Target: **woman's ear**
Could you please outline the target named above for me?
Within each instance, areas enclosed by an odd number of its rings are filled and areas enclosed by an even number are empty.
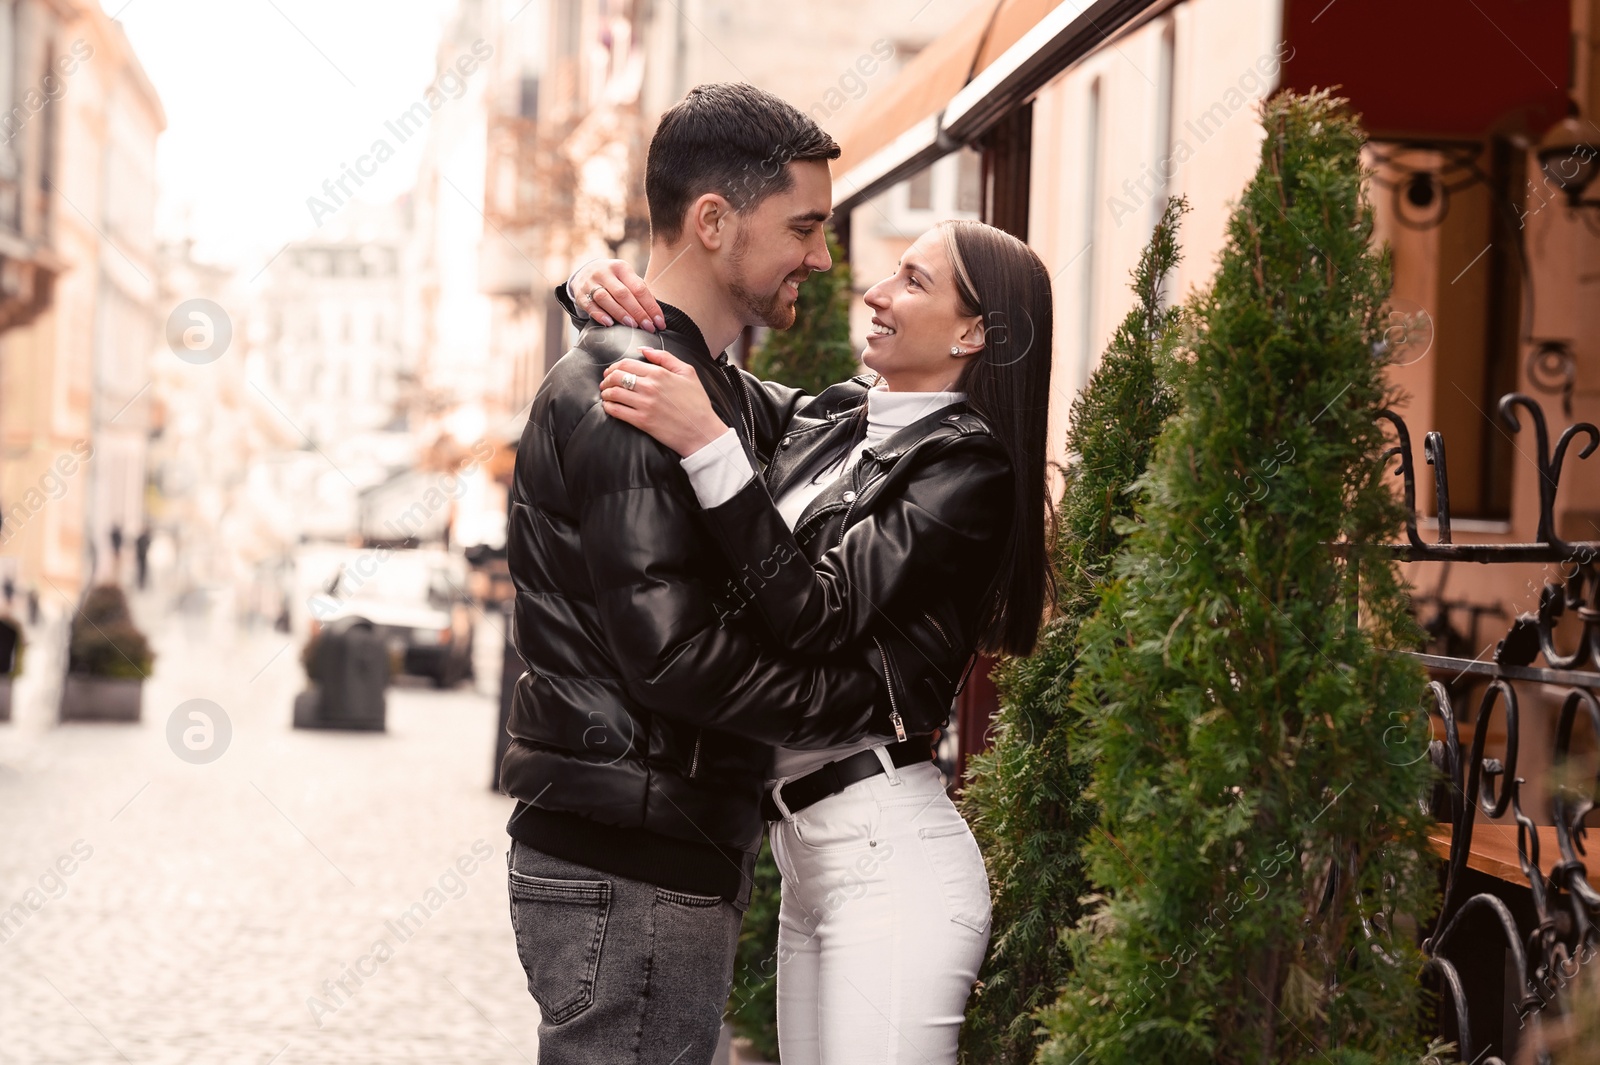
[[[966,320],[966,326],[958,336],[957,343],[959,354],[951,353],[957,357],[965,357],[976,354],[983,350],[986,342],[986,333],[982,316],[975,316]]]

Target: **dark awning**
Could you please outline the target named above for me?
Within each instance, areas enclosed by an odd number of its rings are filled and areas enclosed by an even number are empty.
[[[1148,9],[1168,6],[1171,0],[987,0],[927,47],[897,76],[839,137],[844,154],[834,165],[836,211],[846,210],[982,135],[1005,115],[1025,102],[1054,76]]]
[[[1370,135],[1381,139],[1478,140],[1492,132],[1528,134],[1533,139],[1566,116],[1570,89],[1571,0],[1341,0],[1285,0],[1285,39],[1294,52],[1282,67],[1281,86],[1292,89],[1332,88],[1350,100]]]

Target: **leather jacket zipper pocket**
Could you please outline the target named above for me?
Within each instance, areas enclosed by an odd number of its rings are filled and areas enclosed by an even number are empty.
[[[703,730],[697,730],[696,738],[691,759],[691,764],[689,770],[688,776],[691,780],[696,776],[698,767]]]
[[[893,679],[893,669],[888,655],[880,640],[874,636],[874,642],[880,653],[884,668],[884,677],[891,708],[890,719],[895,731],[897,741],[903,742],[908,738],[898,707],[895,697]]]
[[[933,627],[948,649],[954,647],[945,631],[940,625],[930,612],[925,611],[924,615]]]

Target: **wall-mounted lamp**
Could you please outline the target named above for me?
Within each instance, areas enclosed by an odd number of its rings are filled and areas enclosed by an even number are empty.
[[[1537,152],[1538,160],[1547,180],[1547,185],[1565,192],[1569,207],[1600,207],[1600,200],[1584,200],[1583,194],[1600,173],[1600,152],[1588,135],[1593,127],[1586,128],[1576,114],[1570,114],[1567,118],[1553,126],[1542,140]]]

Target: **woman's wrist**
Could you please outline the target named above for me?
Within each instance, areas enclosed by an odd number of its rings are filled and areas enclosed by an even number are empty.
[[[714,415],[710,420],[701,423],[691,439],[684,440],[676,450],[681,458],[687,458],[704,448],[715,444],[733,430]],[[739,447],[736,433],[733,440],[734,447]]]

